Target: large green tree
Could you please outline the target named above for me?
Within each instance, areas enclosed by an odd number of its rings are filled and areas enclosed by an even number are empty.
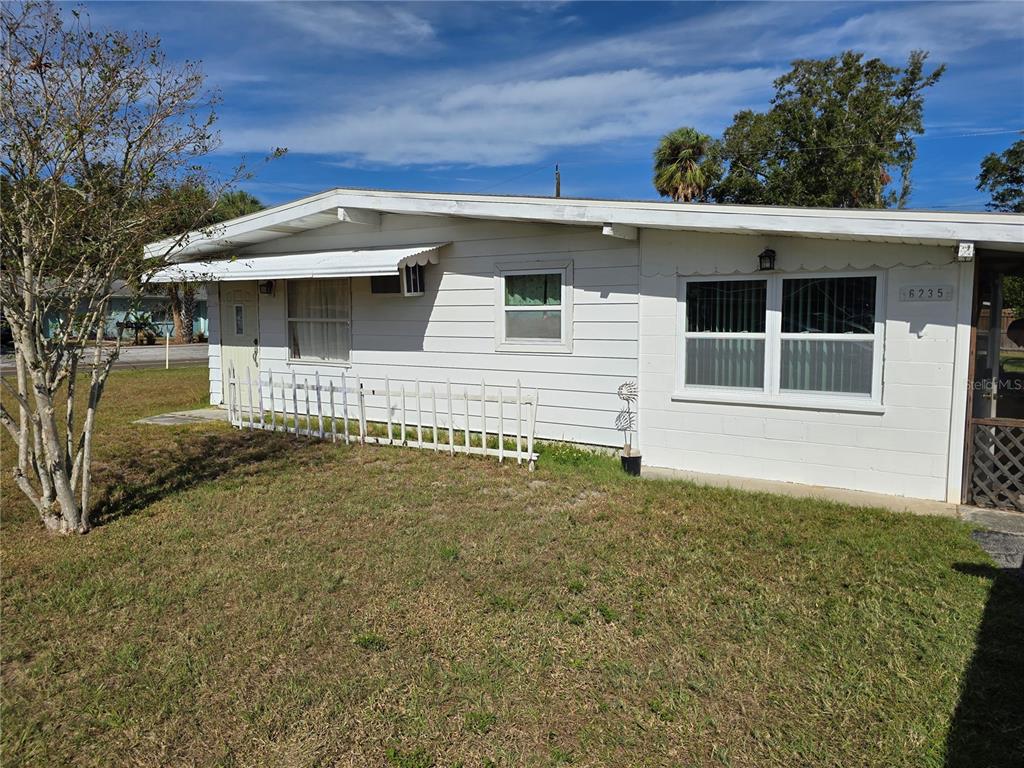
[[[722,166],[713,158],[709,157],[709,150],[712,146],[712,138],[690,127],[682,127],[663,136],[653,155],[653,183],[660,196],[672,198],[675,202],[686,202],[705,199],[707,189],[719,179]]]
[[[977,189],[990,191],[991,199],[987,206],[990,210],[1009,212],[1024,213],[1024,139],[1019,139],[1000,154],[991,153],[982,160]]]
[[[923,133],[924,92],[938,81],[944,71],[944,64],[926,72],[926,52],[913,51],[904,67],[893,66],[877,58],[867,59],[860,53],[850,51],[824,60],[794,60],[791,71],[774,81],[776,93],[767,112],[739,111],[712,153],[721,155],[724,165],[722,179],[709,190],[709,197],[717,202],[730,203],[827,207],[903,207],[911,193],[911,168],[916,156],[915,136]]]

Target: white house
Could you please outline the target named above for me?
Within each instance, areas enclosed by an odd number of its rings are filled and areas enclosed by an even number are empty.
[[[1000,372],[1002,333],[987,334],[987,324],[1002,317],[999,287],[1007,274],[1024,274],[1024,216],[986,213],[807,209],[336,189],[230,221],[212,235],[193,234],[174,254],[180,265],[157,275],[165,281],[186,275],[209,282],[210,401],[222,403],[225,365],[281,374],[336,376],[343,370],[373,381],[480,383],[482,377],[516,379],[539,392],[537,437],[608,446],[619,445],[617,386],[634,378],[639,388],[638,442],[645,465],[862,490],[918,498],[1024,507],[1024,413],[1012,365]],[[151,255],[166,251],[168,241],[149,246]]]

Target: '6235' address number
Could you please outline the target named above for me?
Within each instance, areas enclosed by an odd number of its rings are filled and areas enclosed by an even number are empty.
[[[952,300],[954,294],[954,290],[953,286],[945,285],[929,285],[925,286],[905,286],[900,288],[899,293],[899,299],[902,301],[945,301]]]

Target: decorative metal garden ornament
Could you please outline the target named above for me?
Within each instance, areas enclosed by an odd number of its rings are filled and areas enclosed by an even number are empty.
[[[615,420],[615,427],[624,434],[623,456],[628,457],[632,455],[632,435],[636,430],[636,414],[631,407],[638,401],[638,388],[635,380],[625,382],[618,387],[617,394],[620,400],[625,401],[625,408],[618,413]]]

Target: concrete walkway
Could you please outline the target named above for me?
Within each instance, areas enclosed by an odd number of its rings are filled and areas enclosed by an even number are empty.
[[[1024,537],[1024,514],[999,510],[965,506],[960,506],[958,510],[961,519],[990,529]]]
[[[226,422],[228,417],[225,409],[214,407],[208,407],[188,411],[172,412],[139,419],[134,423],[145,424],[151,424],[167,426],[173,426],[220,421]]]

